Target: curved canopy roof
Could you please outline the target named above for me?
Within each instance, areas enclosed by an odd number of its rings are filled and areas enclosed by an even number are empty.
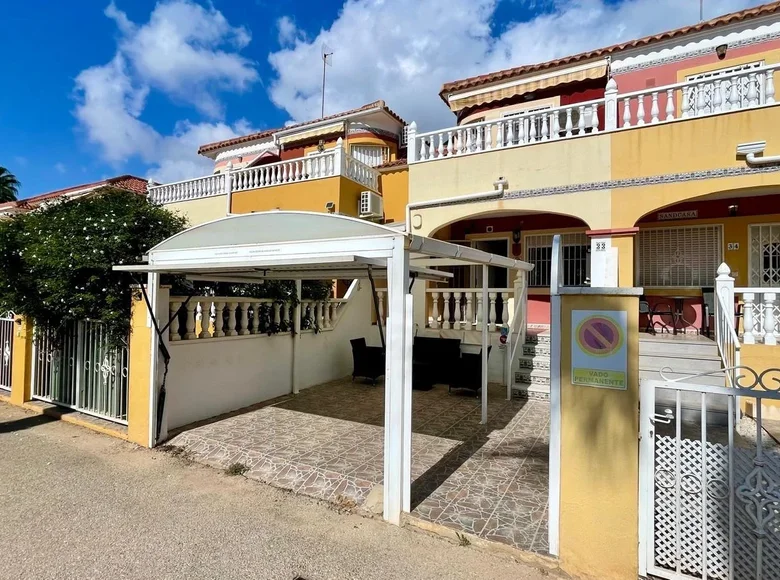
[[[167,250],[176,250],[199,247],[211,247],[228,245],[241,245],[330,240],[379,236],[397,236],[402,233],[395,229],[364,220],[336,214],[296,211],[277,211],[235,215],[198,225],[170,237],[151,249],[149,253]]]
[[[404,251],[419,258],[408,267],[411,274],[423,278],[445,280],[452,277],[451,273],[430,269],[425,266],[482,264],[530,271],[532,264],[439,240],[408,234],[398,229],[347,216],[314,212],[276,211],[234,215],[192,227],[163,241],[148,251],[147,265],[115,266],[114,270],[184,274],[194,278],[240,282],[255,282],[261,279],[314,279],[367,277],[371,271],[381,277],[386,275],[387,261],[396,251]]]

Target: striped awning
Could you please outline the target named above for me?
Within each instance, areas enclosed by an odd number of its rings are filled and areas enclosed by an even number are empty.
[[[317,137],[342,132],[344,131],[344,121],[338,122],[306,130],[287,135],[281,136],[277,139],[279,144],[285,144],[304,140],[308,140]]]
[[[456,94],[450,95],[448,99],[451,110],[455,112],[478,105],[501,100],[565,84],[606,77],[607,73],[607,63],[604,59],[595,63],[590,63],[585,66],[578,67],[574,70],[570,68],[557,74],[553,73],[547,73],[540,75],[535,75],[525,80],[521,79],[496,85],[479,90],[466,91],[461,95]]]

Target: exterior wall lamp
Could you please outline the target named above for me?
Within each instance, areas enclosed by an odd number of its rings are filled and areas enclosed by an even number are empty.
[[[738,213],[738,204],[728,205],[728,213],[729,217],[736,217]]]
[[[719,60],[723,60],[725,58],[727,51],[728,45],[726,44],[721,44],[716,47],[716,54]]]

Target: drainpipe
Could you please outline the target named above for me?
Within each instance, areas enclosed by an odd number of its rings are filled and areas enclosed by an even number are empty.
[[[756,142],[746,143],[737,145],[737,156],[744,156],[748,165],[753,166],[760,166],[777,163],[780,163],[780,156],[775,156],[763,157],[763,153],[766,147],[766,141],[760,141]],[[762,155],[761,157],[757,157],[757,155]]]
[[[411,216],[412,210],[423,209],[448,205],[454,205],[462,203],[468,203],[502,198],[508,186],[508,181],[500,176],[499,179],[493,183],[494,189],[489,191],[454,197],[442,198],[434,200],[408,203],[406,209],[406,221],[405,234],[412,234]]]
[[[227,162],[226,169],[224,172],[225,179],[224,188],[226,195],[226,201],[227,205],[226,210],[226,216],[232,215],[231,208],[232,210],[232,178],[231,176],[233,168],[233,164],[231,160]]]

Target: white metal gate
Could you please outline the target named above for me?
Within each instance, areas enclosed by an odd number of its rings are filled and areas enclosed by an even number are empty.
[[[15,317],[13,312],[8,311],[0,315],[0,345],[2,360],[0,360],[0,389],[11,390],[11,384],[13,360],[13,344]]]
[[[761,401],[780,400],[780,369],[768,371],[759,376],[750,369],[738,367],[738,388],[649,380],[641,381],[640,442],[640,573],[667,579],[767,580],[780,578],[780,447],[762,430]],[[738,402],[748,406],[755,418],[739,417]],[[722,382],[722,378],[712,377],[712,383]]]
[[[71,321],[59,336],[40,328],[35,329],[33,348],[33,368],[32,397],[76,409],[82,412],[126,424],[127,420],[128,373],[128,349],[126,345],[119,348],[110,346],[104,324],[94,321]]]

